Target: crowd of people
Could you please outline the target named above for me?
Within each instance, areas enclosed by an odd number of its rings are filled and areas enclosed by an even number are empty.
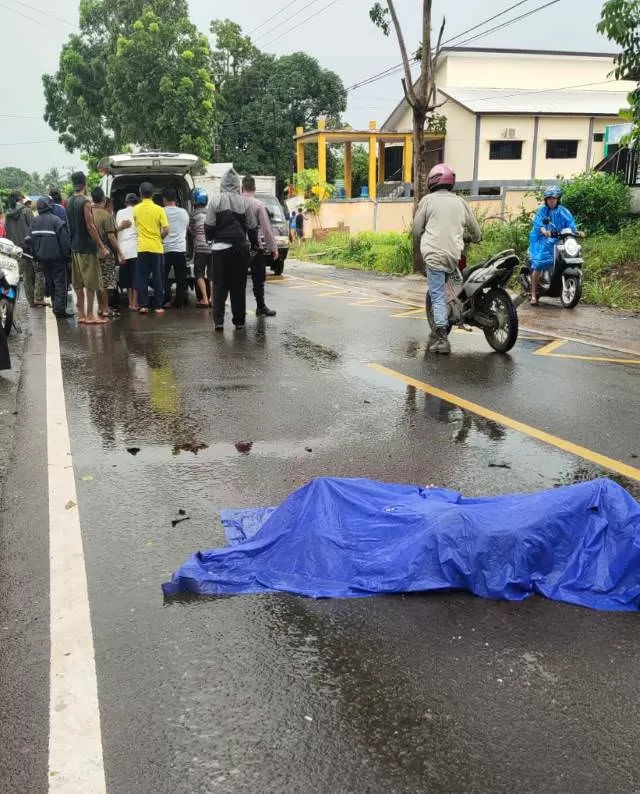
[[[156,201],[154,185],[143,181],[138,192],[125,195],[125,207],[114,214],[112,204],[100,186],[89,191],[84,172],[72,173],[73,192],[65,204],[59,190],[37,200],[35,216],[20,191],[11,193],[4,222],[4,233],[28,255],[22,258],[21,271],[26,297],[31,307],[45,306],[49,297],[55,316],[62,319],[74,316],[68,312],[69,282],[75,293],[79,324],[103,325],[118,314],[111,298],[119,295],[118,288],[127,293],[129,311],[162,315],[168,309],[188,306],[188,253],[192,254],[198,308],[213,309],[213,320],[216,331],[224,328],[226,300],[230,298],[233,325],[239,330],[245,326],[247,277],[251,272],[257,316],[271,317],[276,314],[265,303],[266,270],[268,258],[278,259],[278,248],[265,207],[255,196],[255,179],[248,175],[241,180],[232,168],[222,178],[220,195],[211,199],[201,187],[192,190],[192,213],[178,205],[177,190],[167,186],[162,193],[162,205]],[[175,296],[172,291],[171,274],[175,283]]]

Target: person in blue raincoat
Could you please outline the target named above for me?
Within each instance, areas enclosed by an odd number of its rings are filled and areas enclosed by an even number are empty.
[[[558,232],[565,228],[570,228],[574,233],[576,229],[576,224],[573,216],[569,210],[561,204],[562,192],[560,187],[554,186],[544,191],[544,204],[539,208],[534,217],[533,224],[529,237],[529,254],[531,263],[532,275],[531,305],[538,305],[538,289],[542,272],[553,268],[556,242],[552,235],[552,231]]]

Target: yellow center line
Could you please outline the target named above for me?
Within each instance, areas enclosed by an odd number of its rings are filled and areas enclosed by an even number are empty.
[[[565,339],[556,339],[534,352],[534,355],[543,356],[549,356],[556,350],[563,346],[567,343]]]
[[[411,309],[400,313],[395,313],[389,316],[395,318],[405,318],[412,317],[418,314],[425,315],[425,309],[422,307],[418,308]],[[426,315],[425,318],[426,321]]]
[[[534,352],[534,355],[565,359],[595,362],[636,365],[640,365],[640,359],[629,358],[629,359],[611,357],[593,356],[575,354],[559,353],[555,352],[569,342],[565,339],[558,339],[553,341]]]
[[[385,299],[381,298],[365,298],[348,304],[349,306],[360,307],[373,306],[379,303]]]
[[[569,359],[594,362],[636,365],[640,365],[640,359],[630,359],[603,357],[588,356],[573,354],[551,354],[550,357],[562,359]]]
[[[324,297],[341,296],[347,294],[348,290],[333,290],[325,292],[321,293],[317,293],[315,297]]]
[[[640,481],[640,469],[634,467],[581,446],[506,416],[480,405],[389,368],[375,363],[371,363],[367,366],[381,374],[395,379],[454,405],[462,409],[483,417],[535,439],[543,442],[636,481]]]

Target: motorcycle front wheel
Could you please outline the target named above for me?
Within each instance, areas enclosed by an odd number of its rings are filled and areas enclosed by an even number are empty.
[[[426,298],[426,312],[427,318],[431,331],[435,331],[436,326],[433,313],[433,309],[431,297],[429,292],[427,289]],[[449,322],[447,326],[447,333],[449,334],[452,329],[452,324]]]
[[[582,285],[580,280],[575,276],[567,276],[564,281],[564,284],[561,295],[561,302],[564,308],[570,309],[575,307],[580,301],[582,293]]]
[[[13,303],[5,297],[0,300],[0,326],[6,337],[9,336],[13,325]]]
[[[506,353],[514,346],[517,340],[519,325],[517,311],[509,294],[503,288],[493,288],[484,296],[484,313],[495,317],[497,321],[496,327],[489,329],[483,329],[486,340],[495,351],[501,353]]]

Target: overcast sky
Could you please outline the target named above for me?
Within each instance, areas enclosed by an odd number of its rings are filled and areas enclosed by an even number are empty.
[[[30,171],[44,171],[53,166],[66,168],[80,163],[77,155],[70,155],[57,142],[56,135],[42,119],[44,107],[40,74],[56,70],[60,48],[77,22],[77,0],[24,0],[6,0],[0,7],[0,28],[2,35],[3,62],[0,113],[0,166],[14,165]],[[205,33],[212,18],[230,17],[253,35],[256,45],[268,52],[283,54],[301,50],[317,58],[322,65],[337,72],[348,86],[399,63],[396,40],[387,38],[367,20],[371,0],[288,0],[285,12],[267,24],[262,24],[285,5],[285,0],[190,0],[192,21]],[[611,51],[611,45],[595,32],[603,0],[581,0],[576,15],[576,0],[559,0],[554,6],[501,30],[469,42],[467,46],[486,46],[587,51]],[[383,121],[399,99],[401,90],[398,74],[349,93],[350,101],[346,118],[354,127],[367,125],[369,119]],[[456,35],[515,4],[516,0],[434,0],[434,24],[439,24],[445,8],[448,14],[445,39]],[[396,0],[408,43],[413,48],[419,41],[421,0]],[[526,0],[521,6],[486,26],[491,27],[543,4],[547,0]],[[462,44],[480,29],[451,43]]]

